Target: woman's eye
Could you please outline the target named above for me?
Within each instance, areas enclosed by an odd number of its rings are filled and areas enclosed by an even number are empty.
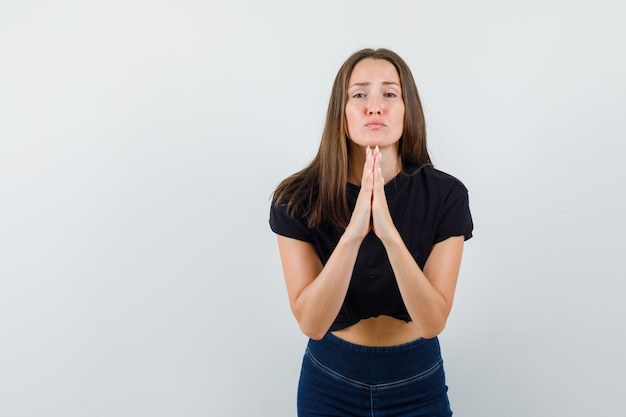
[[[363,93],[356,93],[351,97],[356,98],[361,98],[365,97],[365,94]]]
[[[394,93],[392,92],[388,92],[384,94],[386,98],[387,97],[394,97],[398,96]]]

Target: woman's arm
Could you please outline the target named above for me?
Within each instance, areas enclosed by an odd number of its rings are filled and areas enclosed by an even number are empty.
[[[373,230],[384,245],[395,276],[403,300],[413,324],[417,326],[423,337],[432,338],[443,331],[452,306],[461,261],[464,242],[464,236],[451,237],[434,245],[422,271],[409,251],[394,224],[389,211],[384,190],[384,182],[380,165],[381,154],[377,152],[373,166],[374,178],[372,205],[372,216]]]
[[[358,252],[361,242],[357,239],[351,239],[344,234],[324,267],[321,262],[312,244],[283,236],[278,235],[278,242],[280,254],[291,310],[304,334],[313,339],[321,339],[326,333],[337,316],[345,298]]]
[[[418,266],[399,234],[396,238],[383,241],[405,305],[413,323],[417,326],[423,337],[431,338],[436,336],[443,331],[452,307],[456,285],[460,267],[464,242],[464,236],[450,237],[434,246],[425,264],[423,271]]]
[[[281,260],[291,309],[303,333],[313,339],[321,339],[329,329],[338,314],[346,295],[360,246],[370,229],[371,219],[371,198],[373,190],[373,153],[368,149],[362,177],[362,184],[350,222],[325,265],[323,266],[312,244],[279,235],[278,242]]]

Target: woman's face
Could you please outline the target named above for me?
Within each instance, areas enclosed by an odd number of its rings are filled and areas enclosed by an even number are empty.
[[[348,135],[352,142],[360,146],[377,146],[381,148],[396,144],[402,135],[405,109],[401,91],[400,79],[397,71],[391,62],[381,59],[375,60],[370,58],[366,58],[357,63],[353,70],[348,83],[348,96],[345,111]]]

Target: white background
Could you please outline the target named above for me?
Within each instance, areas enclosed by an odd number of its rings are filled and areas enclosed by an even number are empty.
[[[469,189],[476,231],[466,247],[454,310],[441,338],[453,408],[457,416],[594,416],[623,414],[624,375],[626,371],[624,246],[626,202],[625,171],[626,32],[621,1],[320,1],[304,3],[295,1],[2,1],[0,5],[0,415],[62,417],[211,416],[293,416],[299,364],[306,343],[289,311],[275,239],[267,224],[270,194],[278,182],[310,161],[318,146],[332,81],[343,60],[361,47],[387,47],[399,53],[412,68],[426,111],[431,153],[437,167],[460,178]]]

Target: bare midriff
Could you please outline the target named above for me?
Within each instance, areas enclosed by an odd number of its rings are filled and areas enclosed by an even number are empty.
[[[380,316],[372,318],[365,319],[347,328],[332,332],[332,334],[351,343],[364,346],[375,347],[380,347],[393,346],[411,342],[420,338],[421,334],[413,322],[407,322],[388,316]]]

